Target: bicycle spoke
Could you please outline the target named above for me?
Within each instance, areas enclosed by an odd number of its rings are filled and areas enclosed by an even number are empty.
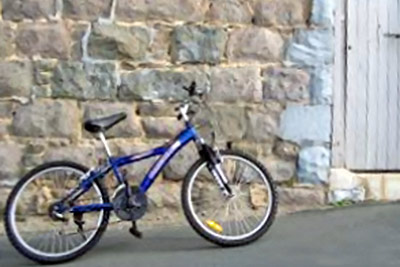
[[[240,227],[241,230],[243,230],[242,234],[248,233],[247,232],[247,231],[243,222],[242,218],[243,218],[240,212],[237,201],[235,203],[235,209],[238,216],[237,215],[238,219],[238,223]]]
[[[234,210],[234,219],[235,223],[237,226],[236,230],[237,228],[237,234],[240,235],[241,234],[240,229],[240,227],[237,216],[237,214]]]
[[[79,179],[84,173],[72,167],[54,167],[54,169],[50,168],[36,174],[27,183],[20,193],[16,200],[16,206],[22,207],[14,217],[15,230],[23,241],[24,246],[33,253],[42,253],[48,255],[56,255],[68,253],[86,244],[91,240],[99,227],[99,223],[104,212],[89,213],[85,214],[83,220],[87,227],[83,228],[81,232],[76,231],[77,227],[73,219],[73,214],[66,212],[64,215],[65,221],[58,221],[49,217],[49,206],[54,203],[66,195],[70,190],[79,185]],[[100,203],[102,199],[101,193],[96,184],[74,204],[86,205],[94,203]]]
[[[248,232],[252,230],[251,226],[248,223],[246,217],[243,213],[240,213],[240,210],[242,210],[242,206],[241,204],[239,206],[239,202],[240,203],[242,202],[239,200],[238,199],[239,212],[240,215],[243,223],[243,225],[246,229],[247,226],[247,232]]]
[[[229,209],[229,205],[227,205],[227,207],[225,211],[225,222],[227,222],[228,226],[228,234],[231,230],[230,220],[229,216],[230,214]]]
[[[229,198],[224,198],[220,191],[211,191],[206,183],[202,183],[201,169],[198,173],[192,185],[191,192],[195,198],[190,199],[194,209],[195,214],[199,219],[204,228],[211,228],[201,219],[205,215],[209,219],[224,227],[222,232],[213,231],[220,238],[224,238],[241,239],[254,233],[265,220],[265,216],[269,216],[271,192],[269,188],[269,183],[261,171],[255,165],[251,165],[246,161],[238,157],[225,157],[222,162],[222,168],[230,183],[234,195]],[[255,201],[258,206],[254,206]],[[264,194],[266,199],[264,200]]]
[[[33,239],[36,239],[37,241],[37,246],[33,246],[36,247],[39,251],[45,244],[45,236],[47,235],[44,234],[40,235],[37,239],[37,237]]]
[[[46,238],[47,234],[45,234],[41,239],[41,243],[40,241],[38,248],[37,246],[37,250],[42,251],[44,251],[46,247],[47,244],[45,236]]]

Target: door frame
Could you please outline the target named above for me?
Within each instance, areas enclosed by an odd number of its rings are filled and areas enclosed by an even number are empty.
[[[346,110],[346,98],[347,76],[347,25],[348,17],[347,8],[349,0],[336,0],[334,20],[334,32],[335,38],[334,55],[333,78],[333,103],[332,114],[333,112],[332,127],[333,131],[332,136],[332,160],[331,164],[333,168],[346,168],[345,140],[346,118],[345,114]]]

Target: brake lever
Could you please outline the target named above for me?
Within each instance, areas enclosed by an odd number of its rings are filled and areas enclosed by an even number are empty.
[[[189,93],[189,96],[193,96],[196,95],[196,83],[194,80],[189,87],[187,87],[183,86],[183,89]]]

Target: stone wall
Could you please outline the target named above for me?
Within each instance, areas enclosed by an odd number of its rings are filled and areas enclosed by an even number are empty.
[[[0,7],[0,186],[4,192],[24,173],[37,164],[58,159],[70,159],[88,165],[96,164],[102,152],[100,143],[82,130],[82,122],[87,118],[120,111],[128,112],[128,120],[108,132],[114,154],[139,151],[161,143],[174,135],[181,126],[174,117],[173,102],[185,96],[180,88],[195,79],[200,87],[209,90],[209,103],[217,119],[221,118],[219,144],[244,150],[259,158],[268,168],[280,186],[282,204],[323,205],[326,197],[322,187],[303,187],[303,183],[320,184],[326,182],[330,163],[333,39],[333,0],[130,0],[2,0]],[[151,194],[154,206],[159,208],[179,209],[179,181],[196,157],[193,147],[182,152],[163,173]],[[150,163],[129,170],[131,179],[140,180]],[[0,205],[3,200],[7,194],[0,194]]]

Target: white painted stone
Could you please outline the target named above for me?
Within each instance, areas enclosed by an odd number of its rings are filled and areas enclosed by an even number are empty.
[[[366,199],[369,200],[380,201],[384,199],[383,180],[383,176],[380,174],[357,174],[357,178],[362,185],[363,185],[366,190]]]
[[[332,169],[330,173],[329,180],[329,188],[331,191],[336,190],[349,190],[354,188],[358,186],[360,186],[360,180],[358,179],[356,174],[349,171],[345,169]]]
[[[316,104],[327,105],[332,104],[333,92],[333,75],[331,66],[323,66],[310,70],[311,77],[310,84],[311,103],[315,105]]]
[[[360,186],[355,188],[347,190],[338,190],[330,191],[328,196],[329,202],[330,203],[335,203],[343,201],[349,201],[357,203],[365,201],[366,191],[364,187]]]
[[[311,106],[289,105],[281,116],[280,134],[281,138],[288,141],[292,141],[300,145],[307,141],[326,142],[330,142],[331,132],[331,106]]]
[[[334,43],[333,32],[331,28],[325,29],[303,29],[296,31],[293,39],[288,47],[287,54],[287,59],[295,65],[298,66],[302,66],[317,67],[323,65],[331,64],[333,62],[334,48]]]
[[[318,184],[325,184],[328,182],[328,178],[330,165],[330,151],[324,147],[318,146],[314,147],[307,147],[301,150],[299,155],[298,168],[298,176],[301,183]]]
[[[333,26],[334,18],[335,0],[313,0],[313,4],[311,17],[310,19],[311,23],[315,25],[328,27]]]
[[[384,185],[384,196],[385,200],[394,201],[400,200],[400,174],[386,174],[382,176],[384,181],[383,183]]]

